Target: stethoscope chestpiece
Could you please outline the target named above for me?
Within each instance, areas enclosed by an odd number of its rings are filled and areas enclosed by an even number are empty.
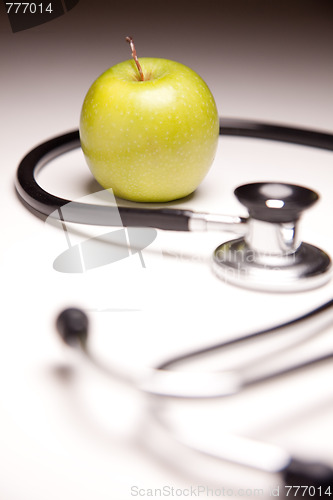
[[[320,249],[307,243],[301,242],[298,237],[298,222],[303,211],[313,205],[319,198],[317,193],[305,187],[289,184],[265,182],[242,185],[234,191],[235,196],[247,208],[249,215],[246,234],[240,238],[223,243],[215,251],[213,257],[213,269],[218,276],[228,282],[252,289],[277,292],[292,292],[312,289],[324,284],[329,280],[331,271],[331,261],[329,256]]]

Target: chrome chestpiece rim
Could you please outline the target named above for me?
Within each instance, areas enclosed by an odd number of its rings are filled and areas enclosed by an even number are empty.
[[[303,242],[294,253],[278,256],[269,254],[259,253],[250,248],[243,237],[220,245],[215,251],[213,257],[213,269],[218,277],[233,284],[252,289],[261,291],[284,292],[295,292],[308,290],[319,287],[328,282],[331,276],[331,261],[327,254],[318,248]]]
[[[237,198],[249,210],[249,217],[247,225],[247,231],[243,237],[222,244],[215,251],[213,257],[213,269],[220,278],[237,285],[257,290],[291,292],[311,289],[323,285],[329,280],[331,272],[331,262],[329,256],[321,250],[309,244],[300,242],[298,236],[298,224],[302,211],[312,206],[319,198],[318,194],[307,188],[295,185],[278,183],[254,183],[238,187],[234,193]]]

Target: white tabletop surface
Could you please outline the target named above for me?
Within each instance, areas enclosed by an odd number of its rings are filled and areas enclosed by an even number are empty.
[[[19,201],[14,190],[15,171],[21,158],[36,144],[77,127],[83,98],[92,81],[109,66],[129,57],[124,35],[135,36],[138,53],[178,60],[192,67],[205,79],[215,96],[220,115],[333,132],[332,9],[328,2],[283,2],[269,8],[266,1],[206,2],[170,2],[169,10],[155,3],[115,2],[113,9],[108,3],[82,0],[73,10],[49,23],[22,32],[12,33],[2,5],[0,27],[1,49],[1,186],[2,234],[1,243],[2,325],[0,337],[0,498],[6,500],[127,500],[136,496],[147,499],[155,488],[166,495],[212,497],[210,487],[218,493],[229,487],[229,496],[239,496],[239,489],[264,489],[264,499],[282,482],[274,476],[238,468],[177,447],[173,438],[160,432],[154,437],[154,422],[148,409],[150,401],[133,388],[114,379],[107,379],[83,363],[59,341],[54,324],[58,313],[70,304],[86,309],[90,317],[92,347],[101,360],[130,374],[137,368],[154,366],[171,356],[289,320],[332,298],[332,282],[315,290],[299,293],[264,293],[241,289],[219,280],[209,268],[212,249],[231,236],[222,233],[200,234],[159,232],[154,242],[142,252],[145,268],[137,255],[78,275],[55,272],[52,261],[68,247],[64,232],[32,215]],[[246,391],[236,396],[198,403],[163,403],[162,411],[183,437],[189,433],[196,444],[203,441],[222,450],[231,435],[278,446],[301,459],[324,461],[333,467],[332,424],[332,369],[328,363]],[[251,181],[281,181],[309,186],[320,194],[320,201],[302,218],[301,237],[333,254],[332,217],[333,156],[327,151],[266,141],[221,137],[217,154],[210,172],[194,195],[171,206],[243,216],[246,212],[233,196],[234,187]],[[40,184],[54,194],[75,200],[98,191],[79,149],[55,161],[39,175]],[[279,354],[282,362],[332,350],[332,326],[321,335],[301,345],[295,355],[288,349]],[[221,357],[225,367],[241,365],[258,349]],[[72,245],[91,236],[88,229],[68,227]]]

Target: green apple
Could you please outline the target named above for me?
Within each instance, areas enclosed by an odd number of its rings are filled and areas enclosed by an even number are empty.
[[[80,120],[80,137],[82,149],[88,165],[93,175],[103,188],[111,188],[117,197],[140,202],[166,202],[187,196],[195,190],[207,173],[213,161],[216,151],[219,133],[219,120],[215,101],[207,85],[197,73],[179,62],[156,58],[139,58],[143,81],[134,59],[119,63],[104,72],[90,87],[83,103]]]

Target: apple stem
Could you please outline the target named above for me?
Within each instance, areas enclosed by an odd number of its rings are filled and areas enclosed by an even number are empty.
[[[137,57],[137,55],[133,39],[133,38],[128,36],[127,35],[126,40],[130,45],[131,50],[132,52],[132,56],[135,62],[140,75],[141,81],[144,81],[144,77],[142,69]]]

